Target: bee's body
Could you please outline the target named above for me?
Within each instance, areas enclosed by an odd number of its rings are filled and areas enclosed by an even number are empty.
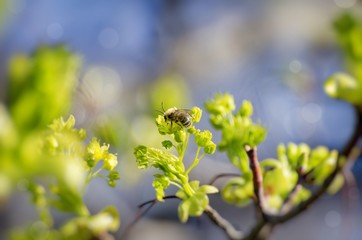
[[[187,109],[183,109],[171,108],[164,112],[164,118],[166,121],[168,120],[172,122],[170,123],[174,122],[186,128],[190,127],[192,124],[192,122],[191,111]]]

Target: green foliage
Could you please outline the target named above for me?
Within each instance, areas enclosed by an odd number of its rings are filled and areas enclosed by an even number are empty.
[[[237,178],[233,178],[227,182],[223,188],[221,193],[223,198],[227,203],[236,205],[241,207],[246,205],[249,204],[254,194],[253,188],[253,184],[249,176],[248,178],[243,177],[239,177]]]
[[[210,122],[215,129],[220,130],[222,134],[222,138],[218,145],[218,149],[223,152],[226,152],[230,161],[244,173],[249,172],[248,161],[247,155],[245,150],[245,146],[255,147],[265,139],[266,133],[265,128],[260,125],[252,122],[251,116],[253,109],[251,103],[245,100],[237,113],[233,114],[235,107],[234,98],[229,94],[218,94],[213,98],[205,103],[205,107],[210,115]]]
[[[209,119],[213,127],[217,130],[221,131],[222,136],[221,140],[218,144],[218,150],[222,152],[226,152],[228,157],[232,164],[236,166],[242,173],[242,178],[231,179],[224,187],[222,191],[222,196],[226,202],[242,206],[250,202],[251,197],[253,196],[252,175],[249,166],[248,157],[245,148],[247,146],[253,147],[258,145],[265,139],[266,133],[265,128],[260,125],[253,122],[251,118],[253,110],[252,104],[245,100],[237,112],[232,112],[236,109],[233,96],[229,94],[216,94],[213,99],[206,101],[205,106],[210,115]]]
[[[218,94],[211,100],[206,102],[205,106],[210,115],[210,122],[216,129],[222,131],[222,138],[218,146],[218,150],[226,152],[230,160],[242,173],[241,177],[231,179],[227,182],[222,190],[222,196],[226,202],[239,206],[243,206],[249,203],[254,196],[253,176],[249,164],[249,159],[246,148],[254,147],[261,143],[264,139],[266,135],[266,130],[258,124],[254,123],[251,118],[253,110],[252,104],[245,100],[237,113],[233,114],[235,107],[232,95],[226,94]],[[265,159],[260,164],[262,170],[264,195],[268,209],[272,209],[277,210],[281,208],[284,202],[294,189],[300,179],[304,178],[309,184],[316,185],[322,184],[335,168],[337,162],[338,154],[335,150],[329,151],[326,147],[321,147],[311,150],[308,145],[302,143],[298,145],[291,143],[287,146],[281,145],[277,149],[278,159]],[[295,195],[291,203],[296,204],[308,198],[312,192],[306,188],[301,186]],[[330,192],[336,192],[344,184],[339,176]]]
[[[16,127],[24,131],[44,127],[54,119],[68,113],[72,99],[73,92],[77,82],[77,76],[76,74],[80,64],[80,58],[72,53],[64,46],[50,47],[43,46],[37,49],[31,58],[25,55],[16,55],[11,59],[9,67],[9,82],[8,100],[10,113]]]
[[[155,122],[159,132],[162,135],[170,136],[173,141],[167,139],[161,142],[164,149],[149,147],[142,145],[136,147],[134,153],[139,168],[142,169],[153,167],[161,171],[163,174],[156,174],[152,185],[155,189],[157,201],[162,201],[165,194],[165,190],[171,185],[176,186],[179,190],[176,195],[182,200],[178,209],[179,218],[183,223],[187,221],[190,216],[200,216],[204,211],[208,205],[209,200],[207,194],[219,192],[215,187],[207,185],[199,186],[199,181],[189,181],[189,173],[199,162],[205,154],[213,154],[217,146],[212,141],[212,134],[208,131],[201,131],[193,126],[186,128],[174,121],[160,115],[156,118]],[[188,169],[185,168],[183,160],[187,148],[190,135],[194,135],[194,139],[197,146],[197,149],[193,163]],[[200,121],[202,110],[194,106],[189,113],[193,123]],[[176,155],[172,150],[176,151]],[[176,108],[171,110],[177,110]]]
[[[190,196],[184,189],[180,189],[176,194],[177,197],[183,200],[180,204],[178,208],[178,212],[180,220],[184,223],[187,222],[189,216],[201,216],[204,211],[209,204],[209,200],[206,194],[213,194],[218,192],[218,189],[213,186],[209,185],[204,185],[199,188],[199,181],[193,181],[189,182],[189,184],[194,193]]]
[[[362,106],[362,56],[362,21],[347,13],[342,15],[335,21],[334,25],[339,42],[345,55],[346,64],[348,73],[336,73],[327,79],[324,86],[326,92],[330,97],[340,99],[360,107]]]
[[[118,215],[115,209],[109,208],[95,215],[91,215],[83,199],[83,195],[90,181],[97,177],[104,178],[110,186],[115,186],[119,176],[115,168],[118,162],[115,154],[109,152],[109,145],[100,143],[94,138],[86,144],[86,130],[75,128],[75,118],[71,115],[66,121],[60,116],[68,112],[72,100],[72,96],[76,83],[79,58],[62,46],[52,47],[43,46],[35,51],[34,56],[17,55],[10,61],[9,74],[8,109],[0,103],[0,121],[2,125],[0,133],[0,199],[5,201],[17,184],[22,186],[31,195],[31,201],[36,208],[39,216],[39,221],[35,222],[26,229],[19,229],[11,233],[11,239],[90,239],[118,229]],[[52,215],[49,209],[55,209],[61,212],[68,212],[74,215],[74,219],[65,224],[63,228],[58,230],[54,228]],[[79,229],[72,232],[64,229]]]

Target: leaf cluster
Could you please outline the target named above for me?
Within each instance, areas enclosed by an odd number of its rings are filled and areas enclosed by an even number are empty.
[[[334,25],[335,31],[343,52],[345,56],[345,60],[347,69],[347,73],[341,72],[335,73],[326,80],[324,86],[325,91],[330,97],[340,99],[352,104],[361,108],[362,104],[362,54],[362,23],[361,19],[358,19],[349,13],[345,13],[335,20]]]

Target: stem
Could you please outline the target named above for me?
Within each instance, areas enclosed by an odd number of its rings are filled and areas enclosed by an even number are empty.
[[[197,166],[199,162],[203,156],[203,154],[199,159],[199,155],[201,148],[202,147],[198,146],[195,158],[191,166],[190,166],[186,172],[186,174],[189,174],[192,169],[196,166]]]
[[[173,181],[170,181],[170,184],[175,186],[180,189],[183,189],[182,186],[177,183]]]
[[[186,194],[190,197],[194,194],[194,191],[191,187],[188,181],[184,182],[182,182],[183,188]]]
[[[138,209],[137,214],[134,220],[127,226],[120,239],[126,239],[127,236],[131,230],[138,222],[142,217],[146,215],[155,204],[158,203],[157,199],[153,199],[143,203],[138,206],[139,210]],[[168,196],[163,197],[163,199],[173,199],[177,198],[176,196],[172,195]],[[142,210],[140,209],[149,204],[150,204],[144,211],[140,211]]]
[[[339,157],[337,161],[334,171],[327,177],[323,183],[319,188],[310,198],[305,201],[301,203],[293,209],[282,215],[269,215],[264,213],[265,219],[261,219],[258,223],[250,233],[245,239],[251,240],[252,239],[257,239],[261,232],[264,227],[268,224],[274,225],[285,222],[298,215],[306,209],[320,197],[326,191],[342,168]],[[349,161],[354,148],[362,134],[362,112],[356,107],[357,119],[355,126],[355,130],[343,151],[342,150],[341,155],[346,157]],[[298,189],[299,181],[292,192],[296,192]],[[257,179],[254,183],[254,186],[261,186],[257,184]],[[258,175],[257,171],[253,171],[253,175]],[[262,206],[259,206],[259,209],[262,209]],[[258,192],[256,190],[256,197]],[[289,197],[292,198],[292,196]]]
[[[211,220],[213,222],[225,232],[230,239],[235,240],[241,239],[244,235],[244,233],[240,231],[238,231],[226,220],[214,209],[209,205],[208,205],[205,210],[204,212],[206,213]]]
[[[257,222],[249,234],[244,238],[242,239],[245,240],[254,240],[258,239],[258,237],[261,231],[267,223],[265,219],[262,219],[258,222]]]
[[[242,176],[238,173],[223,173],[225,174],[221,174],[217,175],[210,180],[209,185],[213,185],[218,179],[225,177],[238,177]]]
[[[253,178],[253,182],[254,190],[256,205],[257,208],[259,213],[263,216],[265,212],[266,208],[265,200],[264,196],[263,179],[262,173],[261,170],[257,156],[257,149],[255,146],[251,149],[248,145],[246,148],[249,159],[250,164],[250,168],[252,172]]]
[[[189,139],[190,135],[191,134],[187,132],[188,131],[182,130],[186,132],[186,139],[185,140],[183,144],[183,148],[179,157],[179,161],[182,162],[185,154]]]
[[[280,209],[280,213],[283,214],[291,210],[293,206],[293,201],[294,199],[302,189],[302,185],[300,184],[296,184],[292,190],[288,195],[284,201],[282,207]]]

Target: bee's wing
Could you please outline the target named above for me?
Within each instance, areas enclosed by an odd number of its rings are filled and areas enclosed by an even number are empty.
[[[189,115],[191,115],[191,112],[193,112],[189,109],[179,109],[179,111],[185,113]]]

